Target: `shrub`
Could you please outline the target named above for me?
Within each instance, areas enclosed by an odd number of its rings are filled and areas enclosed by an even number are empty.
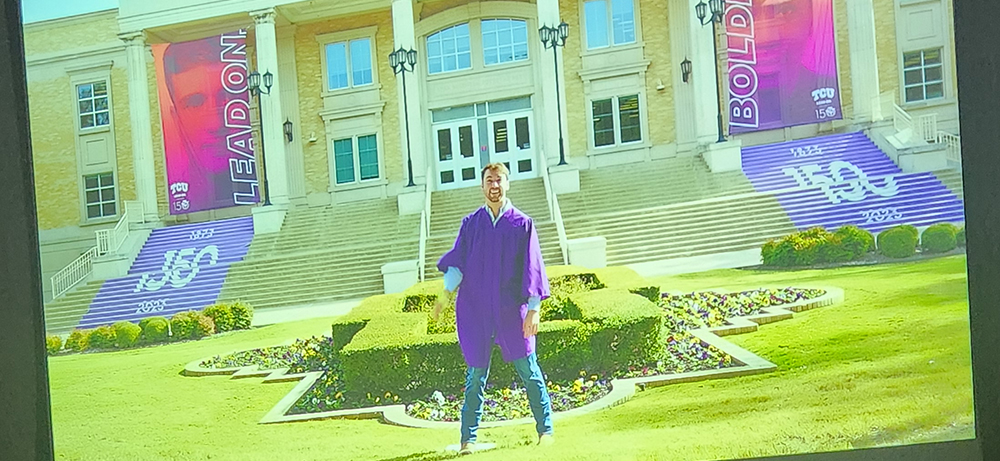
[[[454,302],[447,302],[443,307],[439,320],[435,322],[430,316],[433,311],[438,295],[421,294],[409,295],[404,299],[402,312],[411,313],[419,312],[428,314],[428,319],[427,334],[454,333],[456,329],[455,307]]]
[[[843,263],[856,259],[854,253],[844,245],[841,235],[835,234],[828,234],[824,240],[817,245],[817,262],[824,263]]]
[[[46,338],[46,348],[49,355],[55,355],[61,350],[63,345],[62,338],[56,335],[48,335]]]
[[[217,331],[222,332],[235,330],[235,317],[231,305],[226,303],[217,303],[206,308],[203,312],[204,314],[212,319],[215,324]]]
[[[114,323],[113,328],[115,332],[116,340],[116,347],[123,349],[130,348],[135,346],[142,330],[138,325],[125,321]]]
[[[939,223],[926,228],[921,239],[921,249],[926,252],[931,253],[940,253],[950,251],[957,247],[957,241],[956,236],[959,230],[957,226],[949,223]]]
[[[233,330],[246,330],[251,328],[254,312],[253,307],[243,301],[237,301],[230,304],[230,308],[233,318]]]
[[[821,227],[815,227],[802,232],[794,233],[776,240],[769,241],[762,246],[762,261],[764,265],[781,267],[804,266],[825,262],[824,258],[842,259],[841,252],[833,235]]]
[[[866,254],[875,250],[875,237],[868,231],[852,225],[847,225],[839,228],[834,234],[840,238],[841,244],[845,250],[849,251],[852,256],[852,261],[861,258]]]
[[[660,301],[662,294],[660,286],[645,286],[643,287],[636,287],[629,289],[629,292],[643,297],[649,300],[654,303]]]
[[[599,281],[594,273],[576,273],[549,278],[550,296],[541,302],[541,321],[580,319],[580,312],[569,301],[569,297],[574,294],[586,292],[596,289],[604,288],[604,284]]]
[[[958,247],[963,247],[963,249],[966,245],[966,241],[965,228],[963,225],[962,229],[961,227],[956,234],[956,243]]]
[[[78,352],[83,352],[89,348],[89,330],[74,329],[68,337],[65,344],[65,349],[66,349]]]
[[[917,242],[917,236],[907,226],[898,226],[885,230],[878,235],[878,244],[879,252],[884,255],[893,258],[905,258],[915,254]]]
[[[897,227],[899,227],[906,230],[912,234],[915,240],[919,240],[919,238],[920,234],[918,229],[914,226],[906,224],[907,225],[901,225]]]
[[[116,339],[116,331],[111,325],[104,325],[96,328],[91,331],[88,337],[89,348],[94,349],[111,349],[115,347]]]
[[[166,342],[170,336],[170,323],[165,317],[150,317],[140,320],[139,325],[141,332],[139,338],[139,342],[143,344],[148,344]]]
[[[172,334],[172,340],[177,341],[187,339],[198,339],[215,333],[215,325],[211,318],[205,315],[201,312],[192,310],[175,314],[171,319],[170,323]]]

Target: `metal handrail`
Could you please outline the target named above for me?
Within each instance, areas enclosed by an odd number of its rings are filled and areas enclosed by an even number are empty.
[[[946,158],[950,161],[961,163],[961,143],[960,136],[945,132],[939,131],[937,134],[937,142],[945,145]]]
[[[89,277],[93,270],[93,261],[98,255],[96,246],[90,248],[84,253],[64,268],[51,277],[51,282],[53,293],[53,300],[69,291],[81,281]]]
[[[540,166],[542,171],[543,181],[550,213],[550,218],[555,222],[564,265],[568,265],[568,244],[565,229],[560,210],[557,197],[552,188],[548,168],[547,160],[543,152],[540,156]]]

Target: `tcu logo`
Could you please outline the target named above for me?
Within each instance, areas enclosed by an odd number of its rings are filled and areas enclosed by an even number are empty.
[[[151,291],[157,291],[168,283],[174,288],[182,288],[192,281],[199,272],[202,259],[208,256],[210,266],[216,265],[218,261],[218,248],[214,245],[210,245],[195,254],[196,248],[189,248],[181,250],[169,250],[164,255],[164,263],[161,269],[162,277],[158,280],[152,278],[149,273],[144,273],[132,292]],[[182,275],[184,271],[188,271],[187,275]],[[191,260],[184,259],[193,256]]]
[[[832,98],[835,96],[835,89],[831,88],[821,88],[813,91],[812,94],[814,101],[817,105],[822,105],[831,103]]]
[[[878,187],[871,183],[866,175],[860,168],[846,161],[833,161],[828,166],[829,176],[816,173],[822,170],[821,166],[814,164],[802,166],[798,168],[787,167],[781,171],[796,180],[800,187],[820,187],[831,203],[838,204],[845,200],[853,202],[865,200],[868,191],[877,196],[890,197],[898,194],[898,186],[892,176],[886,176],[882,187]],[[855,178],[846,180],[840,171],[845,169],[856,174]]]
[[[171,194],[176,196],[179,195],[184,195],[188,192],[189,184],[184,182],[177,182],[179,183],[174,183],[170,185]]]
[[[815,156],[819,156],[823,155],[823,149],[819,146],[814,145],[803,147],[791,148],[790,151],[795,158],[808,157]]]

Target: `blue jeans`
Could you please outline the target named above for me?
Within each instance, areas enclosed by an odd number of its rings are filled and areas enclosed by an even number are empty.
[[[536,422],[536,430],[539,435],[553,433],[551,418],[552,411],[551,403],[542,372],[538,364],[536,355],[533,353],[528,356],[512,362],[527,391],[530,407]],[[469,367],[466,375],[465,397],[461,413],[461,443],[474,443],[482,412],[484,392],[489,371],[489,365],[484,368]]]

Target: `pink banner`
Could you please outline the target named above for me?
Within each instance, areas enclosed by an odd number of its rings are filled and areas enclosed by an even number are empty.
[[[258,203],[259,193],[254,144],[251,132],[249,94],[247,80],[246,30],[189,42],[153,45],[165,152],[170,214],[181,214]]]
[[[725,19],[729,68],[729,116],[731,133],[749,132],[842,119],[838,79],[833,7],[833,0],[727,0]]]

